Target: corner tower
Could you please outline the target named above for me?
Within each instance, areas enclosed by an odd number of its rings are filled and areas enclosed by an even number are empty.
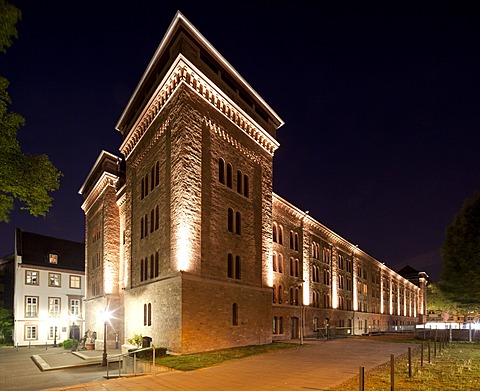
[[[184,353],[253,344],[269,343],[272,339],[271,322],[272,273],[271,269],[272,167],[273,154],[277,147],[276,130],[284,123],[256,92],[179,11],[172,22],[127,105],[116,127],[124,137],[120,150],[126,160],[126,179],[123,200],[125,238],[120,263],[125,262],[126,268],[121,284],[125,294],[125,338],[136,333],[151,337],[155,345],[164,345],[171,351]]]

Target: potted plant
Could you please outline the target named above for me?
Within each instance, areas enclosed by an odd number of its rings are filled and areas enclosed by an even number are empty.
[[[91,330],[87,330],[85,334],[85,349],[90,350],[94,350],[95,348],[96,332],[92,332]]]

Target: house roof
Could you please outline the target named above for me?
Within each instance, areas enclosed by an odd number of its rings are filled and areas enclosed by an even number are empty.
[[[73,241],[27,232],[17,228],[16,233],[16,255],[22,257],[22,263],[27,264],[41,266],[47,266],[53,268],[81,271],[85,271],[85,244]],[[49,263],[49,254],[56,254],[58,257],[58,264],[53,264]]]

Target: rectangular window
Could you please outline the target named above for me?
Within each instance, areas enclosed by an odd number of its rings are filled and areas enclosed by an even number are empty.
[[[37,338],[37,326],[25,326],[25,340],[36,340]]]
[[[49,317],[54,318],[59,318],[60,316],[61,302],[60,298],[50,297],[49,298]]]
[[[38,271],[26,270],[26,278],[25,283],[28,285],[39,285],[39,273]]]
[[[81,287],[81,278],[80,276],[70,275],[70,288],[75,289],[80,289]]]
[[[52,264],[58,264],[58,255],[56,254],[49,254],[49,263]]]
[[[49,284],[47,284],[51,287],[61,287],[61,274],[59,273],[49,273]]]
[[[30,296],[26,296],[25,301],[25,317],[37,317],[38,315],[38,302],[39,298],[37,297]]]
[[[52,339],[51,340],[55,339],[59,340],[59,334],[60,336],[59,329],[61,328],[54,326],[50,326],[49,329],[48,339]],[[56,332],[56,337],[55,335]]]
[[[70,314],[73,315],[79,316],[80,314],[80,299],[71,299],[70,302]]]

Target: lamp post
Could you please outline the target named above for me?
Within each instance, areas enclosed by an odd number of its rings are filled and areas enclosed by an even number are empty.
[[[104,324],[104,339],[102,359],[102,366],[107,366],[107,323],[109,319],[109,314],[107,310],[105,308],[105,310],[101,312],[101,317]]]
[[[57,347],[57,342],[56,338],[57,334],[57,325],[55,325],[54,328],[54,342],[53,347]]]

